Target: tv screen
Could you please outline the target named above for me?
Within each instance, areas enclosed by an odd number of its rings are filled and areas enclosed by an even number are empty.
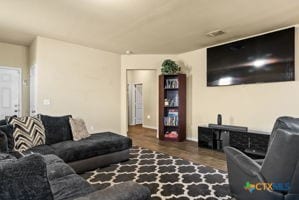
[[[255,83],[275,82],[282,81],[293,81],[295,78],[294,59],[295,45],[295,27],[286,29],[266,34],[255,37],[234,42],[210,48],[207,49],[207,86],[214,86],[233,85]]]

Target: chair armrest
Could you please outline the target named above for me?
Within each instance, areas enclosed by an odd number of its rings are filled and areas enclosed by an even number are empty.
[[[260,172],[261,166],[255,161],[240,151],[232,147],[225,147],[224,150],[226,154],[227,160],[228,174],[229,180],[229,184],[231,195],[237,199],[242,200],[246,199],[247,200],[263,199],[264,200],[283,200],[283,195],[279,193],[271,191],[256,191],[250,192],[249,190],[250,188],[245,187],[247,183],[254,184],[261,182],[266,182]]]
[[[265,159],[255,159],[255,162],[261,166],[263,164],[264,160]]]
[[[289,193],[298,195],[297,197],[299,200],[299,161],[298,161],[293,175],[292,180],[290,184],[290,188]]]
[[[125,182],[102,190],[96,191],[84,197],[77,198],[76,200],[148,200],[152,197],[151,196],[150,190],[146,187],[136,183],[129,181],[131,182]]]
[[[237,170],[245,176],[249,178],[251,178],[255,177],[256,179],[256,181],[264,181],[262,176],[259,174],[261,167],[257,162],[246,155],[237,149],[232,147],[225,147],[224,150],[226,154],[227,158],[228,171],[234,170],[233,171]]]

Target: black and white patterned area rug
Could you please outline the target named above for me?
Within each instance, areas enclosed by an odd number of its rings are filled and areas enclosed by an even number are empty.
[[[183,200],[187,199],[210,200],[226,200],[230,199],[229,192],[227,175],[225,172],[202,165],[199,165],[182,159],[158,152],[149,150],[141,147],[133,147],[130,151],[130,160],[122,163],[112,165],[108,167],[99,169],[85,173],[81,176],[84,178],[98,190],[126,181],[133,181],[148,187],[151,191],[153,200],[163,199],[178,199]]]

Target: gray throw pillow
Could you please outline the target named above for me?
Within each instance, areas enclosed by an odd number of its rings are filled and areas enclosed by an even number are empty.
[[[51,189],[48,181],[47,174],[47,167],[43,157],[38,154],[32,154],[19,159],[7,159],[0,162],[0,199],[19,200],[26,200],[30,199],[35,200],[53,200]]]
[[[7,138],[7,143],[9,152],[11,152],[13,150],[14,146],[13,131],[13,126],[11,125],[2,125],[4,126],[0,126],[0,131],[1,131],[6,134]]]
[[[69,122],[69,118],[73,117],[71,115],[61,116],[60,117],[50,116],[39,114],[38,116],[41,120],[45,128],[46,140],[46,144],[48,145],[58,143],[63,141],[72,140],[72,135],[70,126]]]
[[[4,119],[2,120],[0,120],[0,126],[7,125],[7,121]]]
[[[90,135],[86,127],[85,123],[83,119],[78,119],[70,118],[69,120],[72,132],[73,138],[74,141],[78,141],[85,138],[89,137]]]
[[[4,133],[0,130],[0,153],[8,153],[9,149],[8,151],[8,142],[6,134]]]

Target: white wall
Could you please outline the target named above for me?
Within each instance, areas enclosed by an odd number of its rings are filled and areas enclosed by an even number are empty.
[[[127,81],[127,72],[128,70],[137,69],[147,69],[156,70],[157,77],[160,73],[160,69],[162,62],[166,59],[171,59],[175,60],[176,59],[176,55],[122,55],[121,58],[121,112],[121,132],[124,134],[128,133],[127,132],[127,112],[128,114],[127,107],[127,85],[126,87]],[[157,99],[157,105],[158,103],[158,97]],[[157,87],[158,89],[158,85],[157,83]],[[157,110],[158,112],[158,107]]]
[[[157,116],[158,100],[157,102],[158,96],[157,86],[158,82],[157,75],[157,71],[155,70],[128,70],[127,73],[127,78],[128,84],[142,84],[143,107],[143,127],[157,129]],[[149,116],[150,118],[147,117]]]
[[[22,70],[22,103],[22,115],[28,115],[29,113],[29,81],[28,83],[29,77],[28,56],[28,47],[23,46],[4,43],[0,43],[0,66],[21,68]]]
[[[119,96],[120,92],[120,55],[95,49],[85,47],[56,40],[38,37],[35,46],[31,48],[32,52],[36,55],[31,55],[31,62],[37,66],[37,112],[50,115],[60,115],[71,114],[75,117],[83,118],[86,122],[90,132],[109,131],[120,133],[120,100]],[[50,105],[44,105],[44,99],[50,100]]]
[[[290,82],[265,83],[218,87],[206,87],[206,48],[181,54],[178,55],[178,60],[183,63],[189,69],[188,76],[188,94],[187,98],[192,100],[187,105],[192,107],[187,111],[192,113],[187,122],[187,138],[197,140],[197,126],[202,124],[215,123],[217,114],[222,114],[224,124],[246,126],[250,129],[265,131],[271,131],[276,118],[285,115],[299,117],[299,70],[298,39],[299,33],[297,29],[296,36],[296,77],[296,81]]]

